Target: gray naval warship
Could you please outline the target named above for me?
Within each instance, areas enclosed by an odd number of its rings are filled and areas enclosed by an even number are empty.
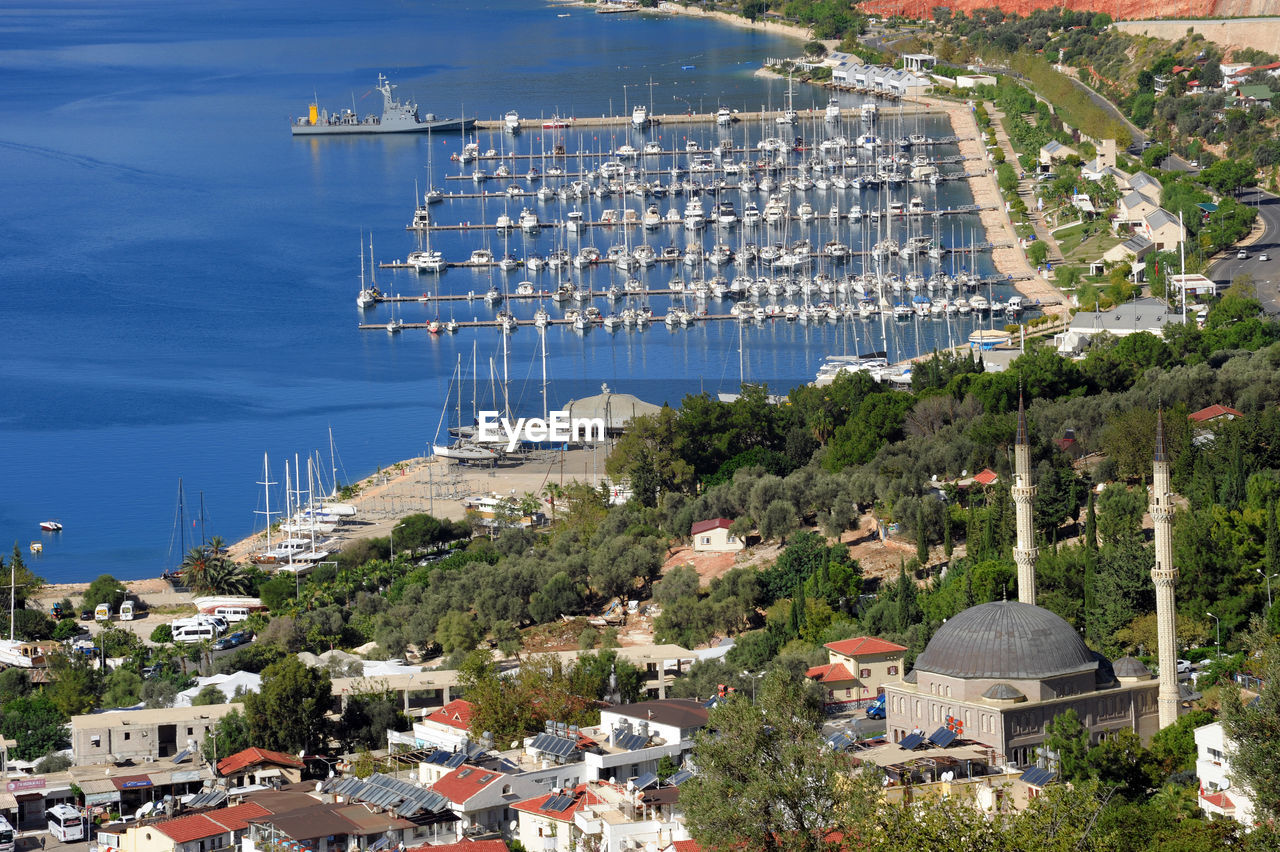
[[[440,118],[430,113],[420,116],[416,104],[411,101],[402,102],[392,97],[395,85],[379,73],[377,90],[383,95],[383,111],[380,117],[371,113],[362,117],[350,108],[331,114],[319,108],[317,103],[310,104],[308,115],[292,120],[291,133],[296,136],[404,133],[435,131],[464,131],[474,126],[475,119]]]

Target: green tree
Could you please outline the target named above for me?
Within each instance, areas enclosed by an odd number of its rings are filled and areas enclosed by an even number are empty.
[[[161,623],[150,633],[150,642],[157,644],[167,644],[173,642],[172,627],[167,623]]]
[[[358,749],[383,748],[387,742],[387,730],[407,731],[411,723],[401,711],[396,694],[392,693],[349,696],[335,729],[335,734],[343,751],[349,753]]]
[[[483,635],[475,615],[469,612],[455,610],[447,613],[440,619],[435,634],[435,640],[446,654],[458,651],[466,652],[474,649]]]
[[[102,699],[102,706],[109,708],[117,708],[130,707],[142,701],[142,691],[143,683],[141,678],[136,672],[124,667],[119,667],[111,672],[104,680],[105,689]]]
[[[126,591],[123,585],[111,575],[102,574],[91,583],[86,591],[81,605],[88,609],[94,609],[99,603],[109,603],[113,611],[117,611],[125,597]]]
[[[1045,747],[1049,750],[1063,779],[1067,781],[1077,781],[1088,777],[1089,732],[1080,721],[1078,715],[1074,709],[1069,708],[1054,716],[1046,727]]]
[[[840,848],[840,840],[831,836],[832,829],[849,822],[845,812],[874,807],[871,791],[859,781],[846,778],[843,757],[821,746],[821,701],[810,689],[802,676],[782,668],[770,670],[760,684],[755,705],[741,694],[711,710],[708,726],[697,734],[692,758],[700,773],[681,787],[681,800],[690,832],[704,849],[755,852],[823,852]]]
[[[12,754],[20,760],[38,760],[51,752],[63,747],[69,742],[67,727],[68,718],[48,696],[38,693],[12,700],[3,707],[3,713],[0,717],[0,734],[17,741],[17,745]]]
[[[220,705],[226,703],[226,696],[218,685],[210,683],[203,687],[191,700],[192,706]]]
[[[250,731],[250,726],[245,714],[237,710],[233,710],[221,718],[214,727],[211,736],[206,736],[200,748],[206,761],[215,762],[257,744]]]
[[[308,667],[295,657],[286,657],[263,671],[260,692],[246,695],[244,705],[252,742],[264,748],[286,752],[313,751],[324,746],[328,731],[327,713],[332,697],[330,677],[324,670]]]

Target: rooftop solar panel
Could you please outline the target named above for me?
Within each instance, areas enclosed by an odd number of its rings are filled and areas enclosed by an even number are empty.
[[[457,768],[467,761],[467,754],[459,752],[450,756],[445,762],[444,765],[449,768]]]
[[[184,749],[173,756],[172,761],[175,765],[181,763],[191,758],[193,751],[192,749]]]
[[[955,732],[945,727],[941,727],[936,731],[930,735],[929,740],[937,746],[943,748],[949,746],[956,738]]]
[[[1021,779],[1027,784],[1032,786],[1043,787],[1056,777],[1055,771],[1039,767],[1032,767],[1024,771]]]
[[[643,790],[656,784],[658,780],[658,776],[654,773],[646,773],[635,779],[634,784],[635,789],[639,790]]]
[[[852,745],[853,741],[845,732],[835,732],[827,738],[827,743],[835,750],[842,751],[848,748]]]
[[[693,773],[686,769],[681,769],[669,777],[667,781],[669,784],[677,786],[693,777]]]
[[[563,795],[557,795],[548,800],[543,806],[543,810],[558,812],[563,811],[572,805],[574,801],[573,796]]]
[[[924,736],[920,734],[911,734],[899,742],[900,747],[907,750],[912,750],[916,748],[924,742]]]

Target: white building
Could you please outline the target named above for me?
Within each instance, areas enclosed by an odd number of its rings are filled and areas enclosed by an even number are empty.
[[[196,678],[196,685],[177,694],[173,707],[190,707],[194,699],[206,686],[213,685],[218,687],[224,697],[223,703],[230,703],[241,695],[260,692],[261,675],[240,671],[232,674],[221,674]]]
[[[725,518],[716,518],[693,523],[691,527],[691,536],[694,552],[730,552],[741,551],[746,546],[742,539],[729,532],[732,522]]]
[[[1232,818],[1246,826],[1253,826],[1253,803],[1250,796],[1230,781],[1230,756],[1236,747],[1225,735],[1221,722],[1214,722],[1195,729],[1194,734],[1197,750],[1196,773],[1199,784],[1199,806],[1208,813]]]

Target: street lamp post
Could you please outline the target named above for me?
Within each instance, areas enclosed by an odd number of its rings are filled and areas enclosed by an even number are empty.
[[[759,674],[744,670],[742,673],[743,676],[749,678],[751,682],[752,692],[752,703],[755,704],[756,698],[756,683],[759,678],[763,676],[763,672],[759,673]]]
[[[1216,640],[1215,647],[1216,657],[1220,659],[1220,619],[1212,613],[1206,611],[1206,615],[1207,615],[1215,620],[1216,632]]]
[[[1268,603],[1267,606],[1269,611],[1272,605],[1272,600],[1270,586],[1270,579],[1277,577],[1280,577],[1280,573],[1269,575],[1265,573],[1262,569],[1255,569],[1259,574],[1263,576],[1266,583]]]
[[[403,523],[393,526],[389,532],[389,561],[394,562],[394,531],[402,527]]]

